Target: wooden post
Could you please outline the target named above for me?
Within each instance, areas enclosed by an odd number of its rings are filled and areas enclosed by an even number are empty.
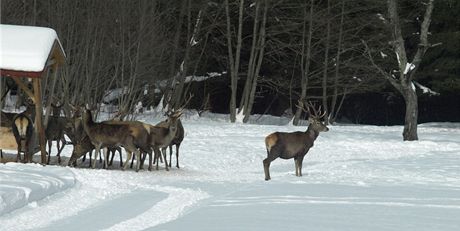
[[[43,112],[42,110],[41,91],[40,78],[34,78],[33,81],[35,103],[36,114],[35,119],[35,121],[36,134],[38,135],[40,148],[41,152],[41,160],[42,164],[46,164],[46,159],[45,138],[45,134],[42,122],[42,116]]]
[[[46,110],[44,119],[43,124],[45,128],[45,130],[48,124],[51,108],[51,104],[53,99],[55,88],[56,83],[57,79],[58,66],[57,64],[53,64],[53,68],[51,68],[52,74],[52,83],[48,98],[46,106]],[[51,75],[47,74],[46,78],[49,78],[50,76]]]

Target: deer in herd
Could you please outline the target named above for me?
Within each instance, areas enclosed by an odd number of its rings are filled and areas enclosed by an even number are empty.
[[[51,150],[53,141],[56,141],[58,162],[60,165],[61,160],[60,154],[64,148],[66,141],[64,135],[64,131],[66,126],[68,122],[68,119],[60,116],[62,104],[58,106],[52,103],[51,104],[53,111],[53,115],[49,117],[47,126],[45,130],[45,137],[47,141],[48,147],[48,155],[47,164],[50,164]]]
[[[168,110],[165,115],[169,116],[165,121],[161,122],[155,126],[149,125],[150,140],[150,144],[155,152],[154,162],[156,163],[156,170],[160,169],[159,168],[159,158],[162,153],[165,164],[165,168],[168,172],[171,164],[172,163],[168,164],[166,156],[166,148],[170,146],[170,151],[171,151],[171,147],[174,143],[176,146],[176,167],[179,168],[178,155],[179,146],[183,139],[184,134],[184,130],[181,122],[180,117],[187,104],[189,103],[193,96],[191,93],[188,98],[179,109],[175,110]],[[151,152],[149,155],[149,170],[151,169],[152,163]],[[172,153],[170,152],[170,163]],[[142,161],[142,163],[145,159],[145,155]]]
[[[32,120],[24,113],[21,113],[13,117],[12,122],[13,120],[12,129],[17,145],[17,155],[16,162],[19,162],[21,159],[20,152],[24,152],[24,162],[26,163],[31,161],[31,153],[30,146],[32,141],[32,137],[34,132]]]
[[[125,170],[128,166],[133,153],[135,154],[137,162],[136,171],[139,171],[140,165],[140,150],[137,149],[146,150],[150,151],[150,147],[147,142],[148,137],[148,133],[144,126],[139,124],[135,125],[124,123],[103,123],[105,122],[98,123],[93,121],[92,115],[90,110],[86,110],[82,116],[83,127],[91,142],[95,146],[96,156],[99,153],[101,148],[110,147],[123,146],[128,154],[128,156],[123,168]],[[107,158],[108,154],[106,150],[104,161],[105,166],[108,166]],[[94,159],[91,166],[95,168],[96,161]]]
[[[83,163],[85,160],[86,154],[89,153],[89,164],[91,168],[92,152],[95,148],[93,144],[91,143],[90,139],[85,132],[83,128],[81,117],[76,116],[73,121],[68,123],[66,127],[66,133],[69,137],[72,142],[73,146],[73,150],[67,166],[76,166],[77,160],[83,156]],[[109,153],[112,153],[112,157],[110,161],[109,166],[111,166],[113,161],[113,157],[115,156],[115,152],[118,151],[120,158],[120,167],[124,166],[122,160],[121,148],[119,147],[113,147],[109,148]]]
[[[276,132],[269,135],[265,138],[265,141],[267,153],[267,158],[263,160],[263,163],[265,175],[265,180],[270,180],[269,166],[272,161],[279,157],[283,159],[289,159],[294,158],[296,176],[302,176],[302,163],[305,155],[313,145],[320,132],[326,132],[329,130],[325,124],[320,120],[326,115],[326,111],[320,115],[321,107],[317,110],[315,108],[309,101],[307,104],[307,111],[302,106],[302,110],[309,114],[309,118],[308,120],[309,124],[308,129],[304,132],[299,131],[287,133],[288,132]]]
[[[154,160],[156,164],[156,170],[160,169],[159,168],[159,161],[160,155],[162,155],[165,163],[165,169],[169,172],[169,167],[166,156],[166,148],[170,145],[171,141],[175,138],[178,127],[178,121],[183,111],[179,110],[170,114],[166,121],[167,125],[163,127],[159,126],[148,125],[149,135],[149,142],[155,153]],[[152,153],[149,153],[149,171],[152,167]],[[142,163],[145,159],[144,156]]]
[[[176,167],[179,168],[179,149],[182,142],[184,138],[184,132],[185,134],[184,128],[181,122],[180,117],[177,121],[177,129],[174,137],[170,143],[169,144],[170,159],[169,160],[169,167],[171,167],[172,163],[172,146],[175,145],[176,149]],[[155,125],[155,126],[162,127],[169,127],[169,122],[170,121],[166,120]]]

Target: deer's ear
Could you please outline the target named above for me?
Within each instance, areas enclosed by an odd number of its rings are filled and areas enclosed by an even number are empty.
[[[308,119],[309,124],[310,123],[313,123],[314,121],[314,119],[310,116]]]

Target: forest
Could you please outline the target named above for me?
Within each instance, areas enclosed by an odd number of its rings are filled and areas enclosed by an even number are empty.
[[[267,114],[292,117],[295,125],[305,116],[298,105],[308,101],[315,102],[327,110],[327,123],[342,122],[383,125],[404,124],[406,110],[418,110],[417,123],[436,121],[459,121],[460,115],[460,19],[454,15],[460,11],[460,2],[453,0],[424,1],[338,0],[268,0],[210,1],[188,0],[172,1],[156,0],[124,1],[94,0],[73,1],[1,0],[1,24],[44,26],[55,29],[66,54],[66,64],[59,70],[55,93],[67,105],[88,105],[96,109],[103,104],[114,104],[122,117],[131,116],[139,106],[148,109],[154,107],[164,98],[163,103],[177,109],[189,95],[194,95],[188,107],[202,112],[228,113],[233,123],[237,113],[242,113],[245,123],[251,114]],[[17,90],[12,81],[2,77],[2,101],[7,89]],[[51,80],[45,84],[44,98],[50,90]]]

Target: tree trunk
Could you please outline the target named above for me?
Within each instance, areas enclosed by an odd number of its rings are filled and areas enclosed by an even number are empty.
[[[301,86],[301,93],[298,106],[293,120],[293,125],[299,125],[300,117],[303,110],[301,109],[304,107],[304,103],[306,96],[310,63],[311,55],[311,45],[313,30],[313,10],[314,2],[315,1],[311,0],[310,4],[309,25],[307,42],[306,47],[306,55],[305,52],[305,42],[306,26],[307,16],[306,18],[307,12],[305,8],[304,15],[304,21],[302,37],[302,48],[301,69],[302,73]]]
[[[326,112],[328,109],[327,87],[328,77],[328,70],[329,58],[330,38],[330,19],[327,19],[326,30],[325,48],[324,61],[324,66],[322,84],[322,102],[323,108]],[[328,0],[327,3],[327,14],[330,15],[330,1]],[[325,120],[325,124],[329,124],[328,120],[329,116],[329,113],[326,113]]]
[[[405,123],[403,133],[403,140],[406,141],[411,141],[418,140],[417,130],[418,112],[418,102],[417,95],[415,89],[411,86],[402,89],[402,93],[404,98],[406,107],[405,118]]]
[[[264,10],[261,27],[258,33],[255,52],[255,58],[251,65],[251,69],[247,72],[251,72],[251,77],[250,88],[248,87],[249,91],[248,93],[246,105],[244,107],[244,115],[243,122],[245,123],[249,121],[250,114],[251,114],[254,102],[256,89],[257,85],[257,81],[262,62],[264,56],[265,38],[265,31],[267,15],[268,7],[268,3],[264,1]],[[257,1],[256,4],[259,5],[262,1]],[[257,16],[256,19],[257,21]],[[257,53],[258,50],[258,55]]]
[[[233,55],[232,38],[231,27],[231,23],[229,11],[229,4],[228,0],[226,0],[225,3],[227,31],[227,45],[229,61],[231,82],[231,95],[229,107],[230,113],[230,120],[233,124],[236,120],[236,104],[237,88],[239,67],[240,57],[242,38],[243,12],[244,6],[244,0],[240,0],[237,38],[236,53],[234,58]]]
[[[342,49],[342,39],[344,19],[345,10],[345,2],[346,1],[342,0],[341,5],[341,16],[339,30],[338,46],[336,55],[336,59],[335,61],[336,63],[335,68],[334,85],[333,94],[331,102],[331,107],[329,113],[328,119],[327,119],[329,123],[334,123],[336,115],[339,111],[336,111],[336,105],[338,97],[339,78],[340,66],[340,61]]]

